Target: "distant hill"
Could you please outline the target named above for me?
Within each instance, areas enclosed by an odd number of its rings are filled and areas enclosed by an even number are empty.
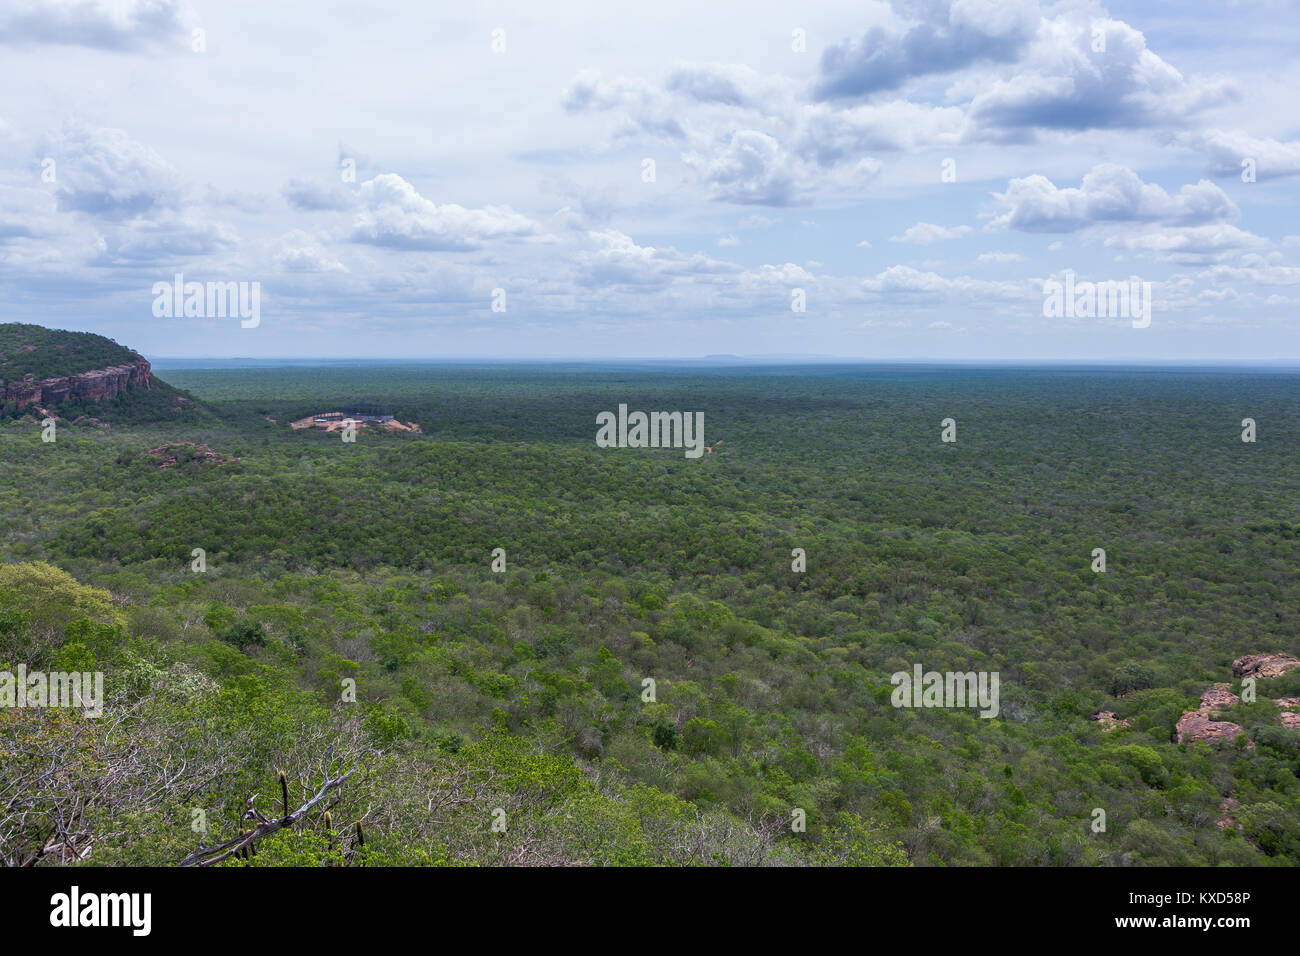
[[[91,333],[55,330],[32,324],[0,323],[0,418],[49,412],[72,421],[82,416],[110,422],[194,421],[214,417],[206,405],[154,376],[147,359],[106,337]]]

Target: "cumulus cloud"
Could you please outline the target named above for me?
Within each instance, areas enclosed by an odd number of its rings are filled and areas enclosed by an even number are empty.
[[[823,195],[853,193],[868,187],[885,166],[876,153],[1030,141],[1041,131],[1186,126],[1198,112],[1233,101],[1238,91],[1227,79],[1186,76],[1146,47],[1145,35],[1122,21],[1093,16],[1081,6],[1061,5],[1046,19],[1033,0],[894,0],[897,25],[872,27],[862,39],[827,48],[813,89],[739,65],[678,63],[661,84],[589,71],[579,74],[565,94],[564,107],[571,112],[613,112],[623,117],[613,141],[631,138],[680,146],[685,165],[700,179],[710,200],[778,206],[801,204]],[[914,79],[955,72],[959,74],[946,92],[948,103],[919,102],[896,96],[887,101],[860,102],[863,97],[897,88]],[[1290,169],[1286,149],[1275,169]]]
[[[740,276],[741,284],[748,286],[765,286],[786,287],[802,283],[811,283],[815,281],[815,277],[803,267],[788,262],[778,266],[766,264],[755,270],[744,271]]]
[[[989,224],[990,228],[1007,228],[1036,233],[1063,233],[1077,231],[1098,223],[1137,222],[1160,222],[1172,225],[1192,225],[1238,218],[1239,210],[1222,189],[1207,180],[1182,187],[1176,195],[1171,195],[1158,185],[1145,183],[1130,168],[1117,164],[1100,164],[1083,177],[1080,187],[1058,188],[1045,176],[1035,175],[1011,180],[1005,193],[993,193],[1000,213]]]
[[[615,229],[590,232],[591,248],[581,251],[577,256],[580,284],[597,287],[619,286],[664,287],[677,279],[740,274],[742,267],[698,254],[686,254],[672,247],[640,246],[629,236]]]
[[[238,244],[239,236],[231,226],[189,213],[167,215],[153,221],[137,220],[107,235],[107,256],[118,261],[145,262],[170,260],[179,257],[191,257],[209,255],[234,248]]]
[[[1217,223],[1203,226],[1179,228],[1166,228],[1159,231],[1130,236],[1111,236],[1104,243],[1109,247],[1148,253],[1160,261],[1195,264],[1220,261],[1243,252],[1267,246],[1266,240],[1226,223]]]
[[[924,271],[903,265],[894,265],[861,282],[861,289],[868,293],[898,297],[904,300],[922,298],[942,298],[1021,299],[1035,292],[1027,282],[997,282],[973,278],[968,276],[946,277],[931,271]]]
[[[820,100],[855,97],[898,88],[911,79],[937,74],[950,73],[982,61],[1013,62],[1035,34],[1041,18],[1036,1],[1027,0],[893,0],[894,12],[912,23],[904,29],[873,27],[857,41],[846,41],[827,48],[822,55],[815,94]]]
[[[747,67],[716,64],[678,64],[660,87],[635,78],[607,78],[589,70],[578,75],[567,91],[562,105],[570,112],[614,112],[623,119],[612,135],[613,142],[634,138],[643,143],[667,142],[681,149],[682,162],[712,201],[775,206],[803,205],[817,195],[852,193],[865,189],[881,173],[883,161],[865,154],[873,148],[896,149],[934,141],[957,143],[965,122],[960,109],[937,109],[901,102],[860,107],[840,116],[827,106],[798,103],[794,84],[779,77],[764,77]]]
[[[779,97],[785,94],[785,85],[775,77],[766,76],[745,65],[712,63],[683,63],[674,67],[663,85],[668,92],[678,94],[701,103],[718,104],[735,107],[764,108],[774,96]]]
[[[982,128],[1005,130],[1036,128],[1069,130],[1179,125],[1201,110],[1231,102],[1238,95],[1235,85],[1223,79],[1188,78],[1146,47],[1145,35],[1120,20],[1097,21],[1069,12],[1055,20],[1044,21],[1037,38],[1011,76],[997,80],[973,97],[970,104],[971,119]],[[1105,35],[1105,51],[1093,51],[1094,29]]]
[[[687,135],[675,115],[671,95],[651,84],[637,79],[618,78],[610,79],[595,70],[583,70],[571,83],[562,98],[562,106],[567,112],[575,114],[587,112],[617,112],[625,123],[618,135],[620,139],[638,133],[669,142],[680,142]]]
[[[789,311],[791,289],[819,289],[818,280],[810,270],[818,266],[812,261],[803,266],[788,262],[747,268],[700,253],[685,252],[670,246],[641,245],[626,234],[613,229],[589,233],[586,246],[571,257],[574,267],[572,282],[583,289],[583,299],[617,313],[676,312],[687,309],[697,315],[707,314],[745,318],[760,312]]]
[[[1254,159],[1256,180],[1266,180],[1300,174],[1300,141],[1285,142],[1275,139],[1253,137],[1241,131],[1226,131],[1218,129],[1211,129],[1198,133],[1184,135],[1182,142],[1207,154],[1210,174],[1218,176],[1239,175],[1243,172],[1243,160]]]
[[[813,157],[824,166],[870,151],[912,150],[938,146],[957,146],[967,137],[969,124],[965,111],[957,107],[938,107],[901,100],[884,103],[861,105],[844,109],[823,104],[810,105],[802,110],[799,118],[802,123],[795,148],[800,154]]]
[[[190,15],[186,4],[180,0],[12,0],[0,14],[0,44],[58,44],[83,46],[111,50],[133,50],[177,39],[186,34]]]
[[[696,170],[707,185],[710,199],[749,204],[787,205],[797,201],[796,180],[790,155],[774,137],[757,130],[746,129],[734,131],[726,147],[711,156],[692,154],[686,158],[687,165]]]
[[[347,273],[347,268],[339,260],[328,253],[322,245],[306,232],[301,230],[295,230],[282,236],[279,241],[279,248],[273,258],[280,271],[288,273]]]
[[[87,214],[109,220],[118,220],[176,208],[181,200],[181,181],[177,172],[152,149],[134,140],[122,130],[96,127],[70,120],[59,133],[47,139],[44,145],[45,155],[55,160],[55,177],[59,209]]]
[[[478,248],[484,240],[530,236],[538,233],[538,227],[532,220],[506,207],[495,206],[472,210],[455,204],[438,205],[419,194],[414,187],[400,176],[391,173],[378,176],[360,185],[360,208],[350,234],[351,241],[399,249],[422,250],[464,251]]]
[[[921,244],[930,244],[940,241],[959,238],[971,232],[972,227],[964,225],[948,227],[924,222],[919,222],[905,230],[903,234],[890,237],[890,242],[903,242]]]
[[[807,205],[817,193],[859,193],[869,187],[885,166],[877,158],[857,156],[836,164],[824,164],[813,158],[793,153],[774,136],[756,129],[741,129],[733,132],[725,144],[708,152],[693,151],[683,155],[683,163],[707,189],[707,198],[713,201],[775,206]]]

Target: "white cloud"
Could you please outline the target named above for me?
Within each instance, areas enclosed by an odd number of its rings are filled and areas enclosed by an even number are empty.
[[[1181,141],[1190,146],[1206,153],[1211,174],[1222,176],[1243,174],[1243,160],[1252,159],[1255,163],[1255,178],[1261,181],[1300,174],[1300,141],[1283,142],[1276,139],[1253,137],[1241,131],[1209,130],[1184,136]]]
[[[11,0],[0,14],[0,26],[27,25],[0,37],[0,76],[7,80],[0,163],[0,310],[29,321],[35,305],[90,316],[111,334],[116,301],[137,301],[141,284],[182,266],[186,273],[262,277],[281,317],[279,355],[292,350],[291,330],[350,327],[371,316],[378,355],[420,339],[422,354],[488,354],[499,345],[552,354],[634,354],[637,330],[659,342],[666,328],[707,350],[840,351],[860,309],[886,316],[912,309],[893,354],[920,355],[936,340],[927,322],[967,326],[966,315],[991,303],[1041,307],[1031,279],[990,284],[952,271],[1013,279],[1065,266],[1065,250],[1078,270],[1143,259],[1153,281],[1168,280],[1190,312],[1184,340],[1146,338],[1141,347],[1223,354],[1189,334],[1196,317],[1211,308],[1226,328],[1251,329],[1228,348],[1294,356],[1300,337],[1282,327],[1286,303],[1271,303],[1270,332],[1257,323],[1273,286],[1298,285],[1300,237],[1261,239],[1286,231],[1300,144],[1288,111],[1297,24],[1280,17],[1263,28],[1193,3],[1177,31],[1133,5],[1132,27],[1108,16],[1097,0],[918,0],[820,8],[809,22],[810,55],[791,56],[785,14],[759,6],[740,17],[671,0],[655,22],[615,11],[608,29],[637,32],[631,47],[601,50],[579,11],[556,8],[547,45],[512,29],[510,54],[496,58],[454,26],[438,62],[456,84],[411,82],[428,71],[427,29],[392,30],[392,18],[355,18],[328,5],[312,12],[311,44],[285,43],[300,18],[280,5],[207,10],[210,53],[190,53],[183,5],[162,0]],[[982,317],[980,348],[1052,354],[1053,339],[1028,339],[1015,307]],[[137,330],[127,324],[123,340],[181,355],[186,329]],[[807,290],[810,322],[788,322],[793,287]],[[510,287],[510,313],[492,316],[486,305],[493,287]],[[1042,244],[977,231],[983,225],[1045,235]],[[1239,183],[1241,158],[1255,158],[1262,188]],[[939,185],[940,161],[958,156],[960,183]],[[906,250],[908,266],[881,267],[878,254]],[[1107,51],[1090,50],[1093,21],[1105,27]],[[643,158],[657,160],[658,182],[640,180]],[[419,25],[424,14],[408,2],[398,20]],[[861,42],[878,26],[895,48]],[[57,180],[41,181],[43,158],[57,160]],[[355,161],[356,182],[339,182],[342,161]],[[295,82],[265,82],[268,62]],[[211,343],[193,335],[187,350],[201,354]],[[277,347],[269,326],[254,347]],[[352,337],[325,347],[350,354]],[[708,201],[749,207],[720,213]],[[1231,80],[1203,74],[1231,67]]]
[[[848,41],[827,47],[822,56],[816,94],[821,99],[855,97],[898,88],[910,80],[930,75],[949,73],[982,61],[1008,62],[1016,59],[1035,33],[1041,18],[1036,0],[931,0],[927,3],[893,2],[895,12],[911,21],[905,30],[874,26],[858,41]]]
[[[282,194],[291,207],[300,211],[347,210],[358,205],[359,197],[355,188],[348,188],[341,183],[325,184],[316,181],[299,179],[292,179],[282,188]]]
[[[181,179],[177,171],[152,149],[136,141],[119,129],[96,127],[71,119],[56,133],[43,142],[44,155],[54,160],[56,192],[60,209],[78,212],[108,220],[118,220],[178,208],[182,197]]]
[[[906,298],[928,297],[946,299],[951,298],[1013,300],[1025,298],[1035,293],[1029,282],[996,282],[964,276],[948,278],[931,271],[922,271],[905,265],[894,265],[883,270],[873,277],[862,281],[861,288],[869,293]]]
[[[1231,281],[1246,282],[1264,285],[1277,285],[1286,286],[1300,284],[1300,267],[1271,264],[1261,261],[1251,261],[1249,255],[1242,258],[1243,265],[1213,265],[1204,272],[1204,279],[1216,282]]]
[[[488,207],[481,209],[468,209],[455,204],[438,205],[420,195],[411,184],[396,174],[382,174],[360,185],[361,208],[351,230],[351,241],[401,249],[463,251],[477,248],[484,240],[535,235],[539,229],[534,222],[506,207]]]
[[[1239,210],[1222,189],[1207,180],[1181,187],[1177,195],[1171,195],[1158,185],[1145,183],[1128,167],[1109,163],[1096,166],[1084,176],[1080,187],[1058,188],[1045,176],[1035,175],[1011,180],[1005,193],[994,193],[1000,214],[989,223],[989,228],[1009,228],[1027,232],[1058,233],[1077,231],[1098,223],[1135,222],[1163,222],[1176,225],[1190,225],[1238,218]]]
[[[1161,261],[1188,263],[1217,261],[1242,252],[1267,246],[1267,241],[1229,224],[1217,223],[1203,226],[1165,229],[1160,231],[1131,236],[1114,236],[1106,239],[1105,246],[1149,253]]]
[[[686,156],[686,164],[695,169],[709,188],[709,199],[739,203],[786,205],[797,200],[795,176],[791,167],[791,158],[776,139],[758,130],[744,129],[733,133],[727,146],[710,157],[696,153]]]
[[[623,78],[606,79],[598,70],[584,70],[576,76],[562,97],[562,106],[568,113],[599,112],[616,112],[622,117],[623,125],[616,138],[626,138],[634,134],[640,134],[655,140],[672,143],[681,142],[687,135],[674,114],[673,97],[659,88],[642,80]]]
[[[1232,102],[1238,94],[1235,85],[1224,79],[1187,78],[1146,46],[1144,34],[1120,20],[1098,20],[1081,12],[1069,11],[1056,18],[1043,21],[1034,41],[1012,75],[986,86],[970,100],[971,119],[986,130],[1045,129],[1078,130],[1101,128],[1120,129],[1183,124],[1202,110]],[[1105,51],[1093,52],[1093,29],[1105,31]]]
[[[666,91],[704,103],[751,108],[758,108],[770,103],[773,98],[785,96],[789,85],[774,77],[762,74],[746,65],[713,63],[682,63],[673,68],[663,85]]]
[[[940,241],[960,238],[973,231],[970,226],[962,225],[947,227],[924,222],[919,222],[909,228],[901,235],[889,237],[891,242],[904,242],[920,244],[930,244]]]
[[[578,281],[582,285],[594,287],[625,286],[642,286],[663,287],[678,279],[713,276],[737,275],[742,271],[739,266],[697,254],[685,254],[671,247],[640,246],[629,236],[616,230],[603,230],[590,233],[592,248],[579,252],[576,257],[580,269]]]
[[[133,50],[188,38],[188,25],[192,18],[185,3],[180,0],[9,0],[8,9],[0,12],[0,44],[53,44],[82,46],[112,50]]]
[[[969,123],[964,109],[952,106],[934,106],[902,100],[894,100],[884,103],[846,107],[818,104],[803,107],[790,121],[800,124],[796,147],[799,154],[815,158],[821,165],[831,165],[870,151],[912,150],[936,146],[957,146],[969,136]]]
[[[136,220],[119,229],[111,230],[107,236],[109,256],[119,261],[126,260],[138,262],[165,262],[178,257],[208,256],[235,248],[239,241],[239,234],[230,225],[212,220],[194,213],[189,212],[176,215],[169,214],[153,220]]]
[[[328,253],[323,246],[303,230],[296,230],[282,236],[279,241],[280,248],[274,255],[274,261],[280,270],[287,273],[344,273],[349,272],[341,261]]]

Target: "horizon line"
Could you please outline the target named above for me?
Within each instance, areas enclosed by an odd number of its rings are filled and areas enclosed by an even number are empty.
[[[458,364],[467,363],[498,364],[693,364],[713,367],[771,365],[1013,365],[1033,367],[1074,366],[1130,368],[1134,367],[1165,366],[1211,368],[1239,366],[1300,369],[1300,358],[1214,358],[1156,359],[1149,358],[1077,359],[1035,357],[1019,358],[847,357],[778,354],[746,356],[714,355],[694,357],[560,356],[438,356],[434,357],[382,356],[355,357],[339,356],[157,356],[148,360],[153,364],[170,362],[259,363],[316,363],[358,365],[369,362],[401,364]]]

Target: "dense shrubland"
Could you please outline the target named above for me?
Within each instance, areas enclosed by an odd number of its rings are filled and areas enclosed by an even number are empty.
[[[7,526],[0,577],[0,667],[93,661],[109,674],[112,719],[0,711],[1,786],[25,794],[25,815],[0,833],[10,863],[48,843],[48,807],[74,807],[92,862],[176,862],[197,846],[191,814],[204,810],[214,839],[236,835],[249,797],[278,805],[277,770],[287,772],[297,801],[320,783],[324,752],[362,767],[331,814],[265,838],[252,862],[854,863],[1112,865],[1300,863],[1300,733],[1281,728],[1268,701],[1237,709],[1255,747],[1174,743],[1174,724],[1245,652],[1300,652],[1300,580],[1297,576],[1300,398],[1294,376],[1242,373],[991,372],[923,369],[714,372],[452,367],[161,372],[214,409],[210,424],[122,421],[108,429],[66,428],[47,446],[31,420],[0,425],[0,510]],[[690,462],[679,451],[596,449],[595,414],[623,402],[640,409],[701,410],[714,454]],[[891,707],[889,675],[919,662],[928,670],[998,670],[1002,684],[1001,714]],[[284,421],[356,399],[384,402],[425,429],[422,436],[290,434]],[[205,442],[226,461],[191,456],[162,471],[147,449],[178,441]],[[1261,698],[1300,695],[1300,676],[1261,682]],[[30,785],[43,746],[61,754],[62,769]],[[1104,708],[1131,725],[1107,732],[1089,716]],[[958,444],[939,443],[939,420],[957,418]],[[1239,421],[1259,420],[1259,443],[1241,443]],[[790,572],[791,548],[807,550],[807,574]],[[1090,571],[1092,548],[1107,548],[1108,573]],[[791,833],[792,809],[807,813],[807,832]],[[192,549],[206,550],[207,571],[191,571]],[[496,547],[508,555],[504,574],[488,567]],[[1107,832],[1091,832],[1094,809],[1106,810]],[[505,810],[506,833],[492,832],[495,809]],[[656,702],[643,701],[643,679],[655,680]],[[349,827],[364,816],[364,849]]]

